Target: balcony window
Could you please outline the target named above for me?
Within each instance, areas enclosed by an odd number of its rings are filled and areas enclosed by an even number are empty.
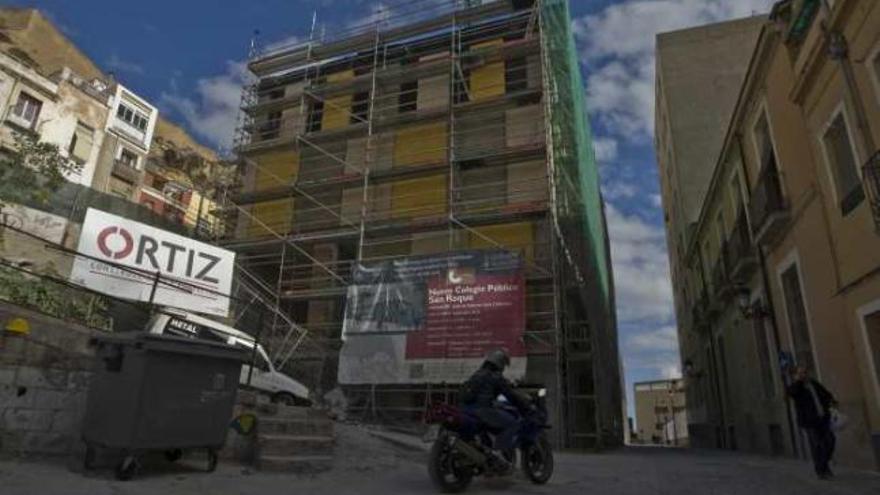
[[[33,129],[35,126],[42,108],[42,102],[38,99],[25,92],[20,92],[16,103],[12,109],[12,114],[29,129]]]
[[[828,125],[822,137],[822,142],[825,150],[826,160],[831,173],[834,188],[841,212],[845,216],[853,210],[863,201],[865,196],[858,170],[858,164],[856,158],[855,150],[843,110],[842,109],[836,113]]]
[[[122,165],[127,166],[134,169],[138,169],[138,156],[134,153],[128,150],[123,148],[117,161]]]
[[[120,103],[117,112],[117,118],[125,122],[135,128],[145,133],[148,123],[148,117],[142,113],[134,109],[123,103]]]

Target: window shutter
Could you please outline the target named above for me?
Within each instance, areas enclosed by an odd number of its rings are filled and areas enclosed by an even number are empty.
[[[81,123],[78,123],[75,131],[76,139],[72,153],[75,158],[85,162],[89,159],[93,145],[93,137],[94,131],[88,127]]]

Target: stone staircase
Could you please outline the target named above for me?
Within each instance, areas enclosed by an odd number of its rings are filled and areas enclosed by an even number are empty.
[[[334,436],[334,423],[321,411],[308,408],[287,406],[276,404],[261,404],[257,409],[256,465],[259,470],[264,471],[312,473],[331,469],[333,462]]]

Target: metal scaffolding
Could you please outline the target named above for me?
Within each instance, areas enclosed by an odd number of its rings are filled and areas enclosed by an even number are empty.
[[[267,345],[276,361],[319,391],[334,387],[346,290],[355,266],[416,255],[496,248],[519,252],[526,264],[526,339],[530,368],[526,379],[544,381],[558,399],[553,405],[559,445],[583,448],[620,443],[620,382],[604,220],[588,127],[584,117],[580,73],[572,48],[567,3],[559,0],[436,1],[416,0],[386,6],[367,23],[313,38],[303,43],[262,50],[253,45],[248,66],[257,81],[242,89],[242,115],[235,142],[241,165],[241,186],[225,195],[218,211],[236,225],[217,240],[238,253],[247,289],[276,310]],[[430,401],[454,393],[451,384],[349,387],[351,409],[388,419],[417,419]]]

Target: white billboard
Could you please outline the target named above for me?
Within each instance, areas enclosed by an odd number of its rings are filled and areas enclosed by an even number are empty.
[[[229,311],[229,298],[234,268],[234,253],[230,251],[89,207],[84,221],[77,251],[95,259],[78,256],[70,276],[71,281],[109,295],[225,317]],[[127,270],[113,264],[136,269]],[[162,282],[156,284],[156,273]]]

